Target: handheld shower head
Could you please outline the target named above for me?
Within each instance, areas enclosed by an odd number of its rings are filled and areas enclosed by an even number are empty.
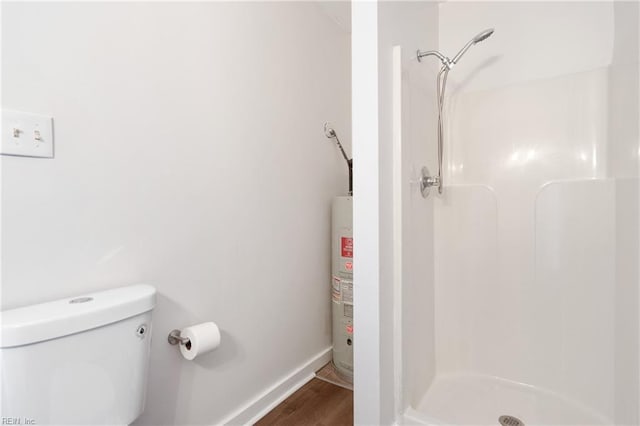
[[[492,28],[485,30],[480,33],[473,38],[474,44],[484,40],[491,36],[495,30]]]
[[[431,56],[435,56],[443,63],[437,78],[436,92],[438,107],[438,170],[436,176],[429,176],[428,172],[425,167],[422,170],[422,177],[420,182],[421,190],[423,197],[427,197],[430,186],[437,186],[440,194],[443,190],[442,170],[443,158],[443,141],[444,137],[443,120],[443,113],[444,95],[448,73],[470,47],[490,37],[493,33],[495,29],[491,28],[483,31],[478,34],[473,38],[451,59],[436,51],[417,51],[417,60],[420,61],[422,57]]]
[[[480,42],[485,40],[493,34],[494,30],[493,27],[489,29],[485,30],[478,34],[473,38],[455,55],[451,61],[452,64],[456,64],[459,60],[466,52],[470,47]]]

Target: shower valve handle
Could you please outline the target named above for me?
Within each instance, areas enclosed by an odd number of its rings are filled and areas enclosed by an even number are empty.
[[[420,186],[421,193],[424,198],[426,198],[430,191],[431,187],[435,186],[439,188],[440,186],[440,180],[439,176],[431,176],[427,168],[423,167],[421,171]]]

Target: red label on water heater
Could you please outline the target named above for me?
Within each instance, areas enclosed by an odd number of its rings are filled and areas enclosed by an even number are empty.
[[[341,237],[341,255],[342,257],[353,258],[353,238],[349,237]]]

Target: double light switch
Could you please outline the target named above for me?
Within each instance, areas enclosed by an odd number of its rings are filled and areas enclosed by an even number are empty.
[[[53,121],[52,117],[22,112],[6,110],[2,110],[2,127],[1,154],[6,155],[32,157],[36,157],[53,158],[54,154],[53,139]]]

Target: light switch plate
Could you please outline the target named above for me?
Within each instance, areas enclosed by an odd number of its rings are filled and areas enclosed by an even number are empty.
[[[4,155],[33,157],[54,158],[53,126],[53,121],[52,117],[35,114],[16,111],[2,110],[2,120],[1,147],[0,154]]]

